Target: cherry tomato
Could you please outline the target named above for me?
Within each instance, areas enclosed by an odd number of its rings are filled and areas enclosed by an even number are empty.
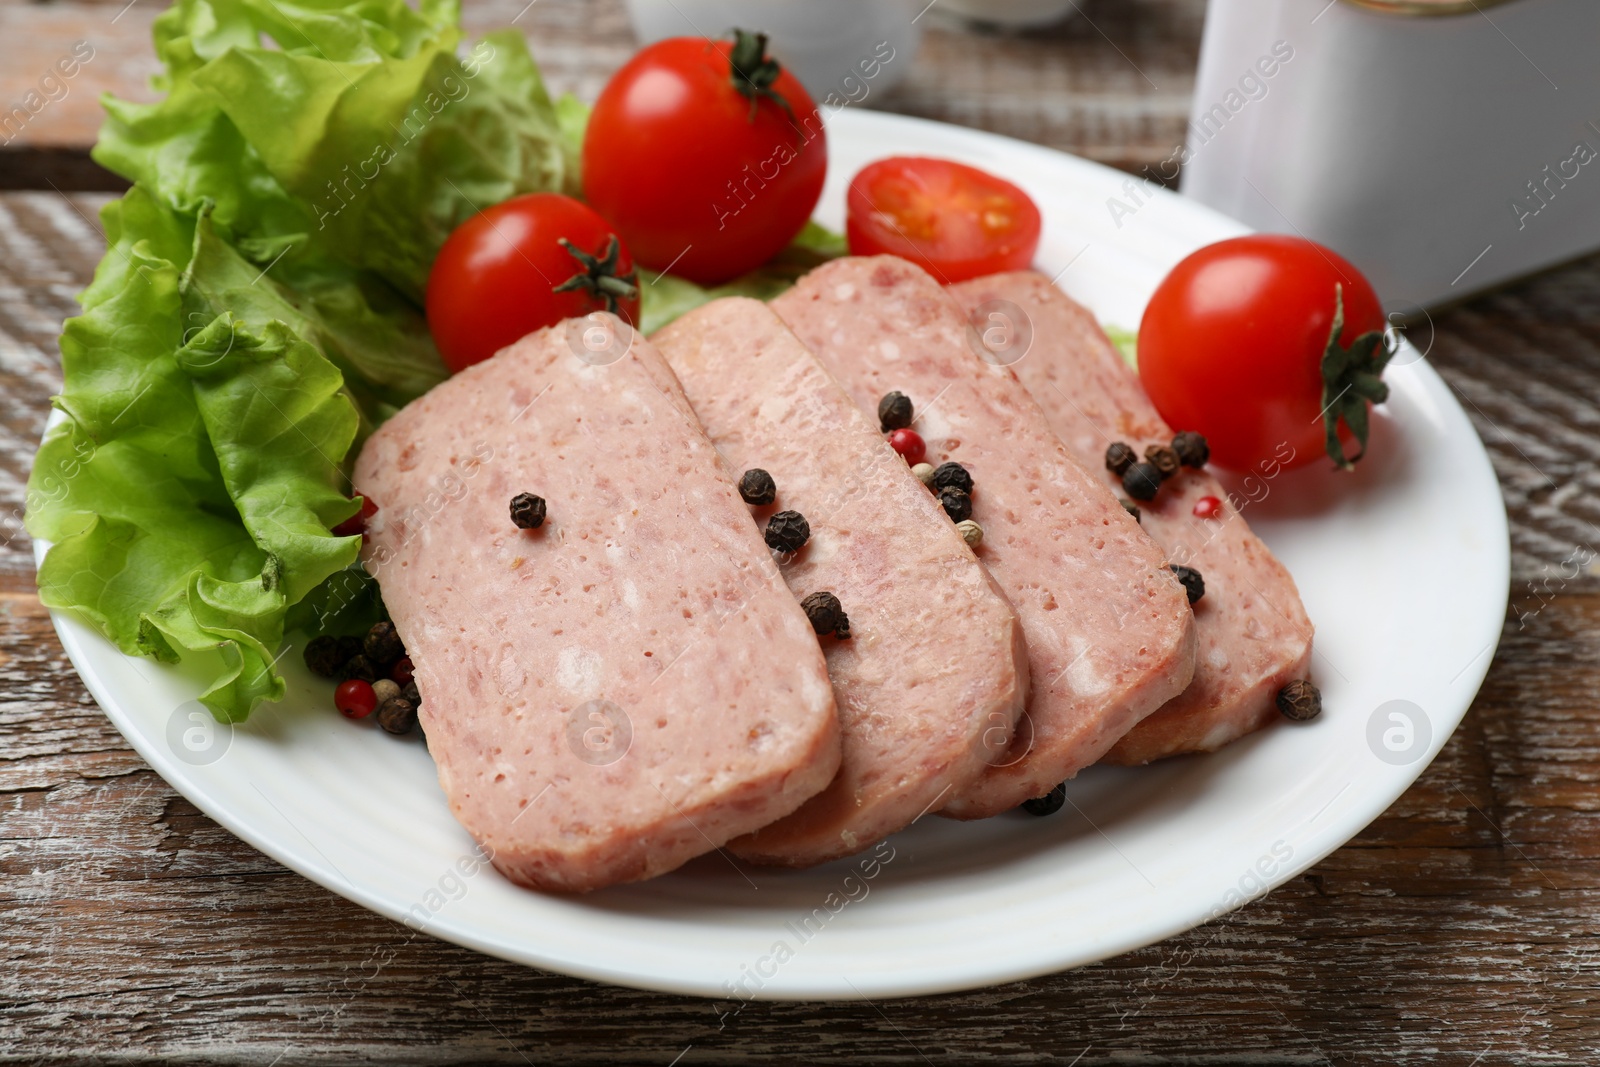
[[[734,44],[687,37],[662,40],[641,50],[605,85],[588,120],[582,162],[586,200],[615,226],[640,263],[706,285],[715,285],[760,266],[789,244],[803,228],[820,196],[826,172],[826,146],[821,115],[799,80],[764,55],[766,37],[737,31]]]
[[[1338,343],[1347,347],[1364,333],[1383,330],[1387,323],[1375,292],[1358,270],[1336,252],[1306,240],[1283,235],[1254,235],[1227,240],[1202,248],[1181,261],[1159,285],[1144,314],[1137,342],[1140,380],[1163,418],[1175,429],[1203,433],[1215,463],[1241,471],[1270,465],[1273,470],[1303,465],[1326,455],[1322,363],[1335,315],[1336,285],[1342,294],[1344,321]],[[1345,454],[1354,456],[1353,435],[1342,417],[1337,425]]]
[[[1025,269],[1031,264],[1040,239],[1041,217],[1036,205],[1022,189],[980,169],[951,161],[919,157],[892,157],[869,164],[852,179],[847,196],[847,239],[853,255],[891,254],[916,263],[943,283],[951,283],[999,272]]]
[[[551,193],[536,193],[513,198],[473,216],[450,234],[432,267],[425,296],[429,328],[446,364],[453,373],[480,362],[537,329],[595,311],[610,310],[631,324],[638,322],[639,304],[637,280],[629,250],[600,215],[575,199]]]

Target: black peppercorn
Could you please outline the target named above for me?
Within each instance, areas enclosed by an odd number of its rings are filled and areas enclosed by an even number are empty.
[[[341,666],[356,656],[363,654],[363,642],[361,638],[352,636],[347,636],[338,638],[338,661]]]
[[[937,491],[949,487],[954,487],[969,495],[972,491],[974,483],[970,474],[962,464],[953,461],[940,464],[933,472],[931,483],[932,488]]]
[[[951,520],[958,523],[971,517],[972,507],[969,495],[961,489],[952,486],[939,490],[939,502]]]
[[[1137,521],[1142,523],[1142,513],[1140,508],[1130,500],[1123,499],[1119,501],[1126,511]]]
[[[515,526],[522,529],[536,529],[544,523],[547,514],[546,503],[542,497],[529,493],[519,493],[510,501],[510,517]]]
[[[1203,467],[1209,460],[1209,447],[1206,438],[1197,432],[1185,431],[1177,434],[1173,439],[1172,447],[1179,457],[1183,465],[1193,468]]]
[[[363,653],[373,664],[388,668],[405,655],[405,649],[401,638],[390,621],[380,621],[370,629],[363,642]]]
[[[1042,796],[1024,801],[1020,806],[1025,812],[1035,816],[1045,816],[1053,814],[1065,806],[1066,798],[1066,786],[1064,782],[1059,784]]]
[[[808,595],[802,601],[801,605],[816,634],[823,635],[836,632],[842,624],[848,635],[848,622],[839,600],[832,592],[819,591]]]
[[[1276,704],[1281,713],[1291,720],[1304,721],[1313,719],[1320,715],[1322,708],[1320,690],[1307,680],[1295,680],[1283,687],[1276,696]]]
[[[1193,605],[1202,599],[1205,593],[1204,581],[1199,571],[1186,566],[1173,564],[1168,567],[1176,576],[1186,592],[1189,604]]]
[[[1148,462],[1135,462],[1127,467],[1122,476],[1122,483],[1124,490],[1131,498],[1141,501],[1149,501],[1155,498],[1159,490],[1162,479],[1159,470]]]
[[[417,714],[415,706],[403,696],[396,696],[386,701],[377,709],[377,720],[380,727],[390,734],[401,735],[408,733],[417,726]]]
[[[809,539],[810,529],[807,520],[797,511],[781,511],[772,516],[764,530],[764,539],[769,548],[782,552],[790,553],[799,551]]]
[[[913,419],[913,406],[911,400],[900,391],[892,391],[881,398],[878,407],[878,414],[882,431],[886,433],[895,430],[909,427]]]
[[[333,677],[340,682],[357,679],[371,683],[376,681],[382,674],[365,655],[358,654],[342,664]]]
[[[332,678],[349,657],[341,654],[340,641],[336,638],[329,636],[320,636],[311,640],[306,646],[303,652],[304,662],[313,673],[324,678]]]
[[[836,638],[840,640],[848,640],[851,636],[849,618],[841,611],[835,632]]]
[[[764,506],[774,502],[776,494],[775,483],[770,474],[761,468],[753,468],[744,472],[738,484],[739,493],[744,502],[753,506]]]
[[[1177,472],[1181,464],[1178,453],[1172,449],[1162,445],[1151,445],[1145,449],[1145,460],[1159,471],[1162,479],[1170,478]]]
[[[420,708],[422,703],[417,685],[414,681],[407,684],[402,688],[401,695],[415,707]]]
[[[1108,446],[1105,457],[1105,464],[1108,470],[1119,476],[1123,476],[1130,466],[1137,461],[1137,455],[1130,446],[1122,442],[1116,442]]]

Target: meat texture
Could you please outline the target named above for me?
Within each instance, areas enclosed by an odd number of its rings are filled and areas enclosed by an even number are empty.
[[[1155,500],[1140,503],[1144,527],[1176,562],[1199,570],[1205,583],[1205,597],[1194,606],[1199,642],[1194,680],[1187,689],[1129,731],[1105,757],[1107,763],[1138,764],[1181,753],[1212,751],[1279,718],[1274,696],[1287,682],[1308,677],[1313,630],[1290,574],[1254,534],[1219,482],[1206,470],[1185,469],[1163,484]],[[1020,310],[1032,335],[1031,348],[1013,367],[1050,419],[1051,426],[1078,458],[1114,490],[1120,482],[1103,464],[1107,445],[1120,440],[1142,455],[1148,445],[1170,445],[1173,435],[1092,315],[1041,275],[1032,271],[996,275],[958,284],[950,289],[969,310],[988,305],[1002,315],[1010,312],[996,301],[1007,301]],[[1207,496],[1223,502],[1212,518],[1195,517],[1194,504]]]
[[[692,407],[735,478],[752,467],[766,470],[777,483],[776,501],[752,510],[760,522],[779,510],[798,510],[810,522],[810,542],[780,567],[797,600],[825,590],[838,596],[849,619],[849,639],[822,638],[844,739],[841,770],[830,786],[791,815],[729,844],[731,852],[754,861],[800,866],[844,856],[868,847],[965,789],[1006,748],[1027,694],[1027,657],[1020,626],[1008,602],[929,491],[839,385],[767,306],[755,300],[729,297],[681,317],[653,338],[683,384]]]
[[[838,260],[816,269],[772,306],[867,412],[890,390],[905,392],[918,407],[914,427],[926,439],[930,462],[960,461],[974,477],[973,516],[986,531],[978,554],[1009,598],[1021,621],[1030,657],[1030,698],[1011,745],[975,783],[952,798],[943,812],[962,819],[990,816],[1039,795],[1101,757],[1122,735],[1189,684],[1194,664],[1194,620],[1186,599],[1163,554],[1100,481],[1073,458],[1011,370],[979,355],[987,351],[950,295],[922,270],[893,256]]]
[[[452,811],[503,873],[520,884],[551,890],[581,890],[650,877],[788,814],[830,782],[839,766],[839,737],[832,695],[818,642],[660,353],[618,321],[600,314],[536,333],[439,386],[392,418],[366,442],[354,481],[378,506],[363,553],[415,665],[424,728]],[[511,498],[527,491],[547,500],[548,518],[538,529],[518,529],[508,516]]]

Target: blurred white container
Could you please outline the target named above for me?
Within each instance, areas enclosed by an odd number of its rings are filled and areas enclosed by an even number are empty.
[[[630,20],[641,45],[674,36],[723,36],[734,27],[768,33],[770,52],[799,78],[819,105],[836,106],[862,103],[873,94],[885,91],[907,76],[921,41],[921,16],[925,0],[756,0],[626,0]]]
[[[1366,273],[1391,311],[1443,303],[1600,247],[1600,3],[1595,0],[1518,0],[1514,2],[1354,4],[1346,0],[1213,0],[1208,9],[1181,192],[1261,230],[1302,234],[1341,251]],[[1459,12],[1420,17],[1419,10]]]
[[[1059,22],[1076,10],[1076,0],[944,0],[939,7],[947,14],[953,14],[973,21],[992,24],[1012,29],[1038,28]]]

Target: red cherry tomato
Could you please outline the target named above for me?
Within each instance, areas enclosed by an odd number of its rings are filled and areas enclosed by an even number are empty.
[[[629,250],[600,215],[577,200],[550,192],[519,196],[474,215],[451,233],[433,264],[425,296],[429,328],[446,364],[453,373],[480,362],[537,329],[594,311],[611,310],[631,324],[637,324],[639,312],[637,280]],[[575,288],[555,291],[568,282]]]
[[[706,285],[715,285],[760,266],[789,244],[803,228],[820,196],[826,172],[826,146],[821,117],[811,97],[795,77],[764,56],[765,36],[740,33],[734,43],[688,38],[669,38],[642,49],[605,85],[587,123],[582,162],[586,201],[613,223],[641,264]]]
[[[917,157],[893,157],[869,164],[851,180],[847,198],[847,238],[852,255],[893,254],[917,264],[942,282],[951,283],[999,272],[1026,269],[1032,262],[1040,238],[1041,218],[1036,205],[1022,189],[980,169],[951,161]]]
[[[350,719],[364,718],[376,708],[376,696],[372,685],[364,680],[350,679],[340,684],[335,691],[335,705],[341,714]]]
[[[888,442],[892,448],[904,458],[908,464],[914,465],[925,459],[926,449],[924,440],[916,431],[906,428],[893,430],[888,436]]]
[[[1176,429],[1197,431],[1206,437],[1213,462],[1241,471],[1273,464],[1273,470],[1304,465],[1325,456],[1322,361],[1335,314],[1335,285],[1342,290],[1344,321],[1339,343],[1347,347],[1361,334],[1385,329],[1386,321],[1375,291],[1355,267],[1332,250],[1303,239],[1278,235],[1251,235],[1208,245],[1181,261],[1158,287],[1144,314],[1137,342],[1140,380],[1165,421]],[[1355,455],[1350,432],[1342,419],[1338,425],[1346,454]]]

